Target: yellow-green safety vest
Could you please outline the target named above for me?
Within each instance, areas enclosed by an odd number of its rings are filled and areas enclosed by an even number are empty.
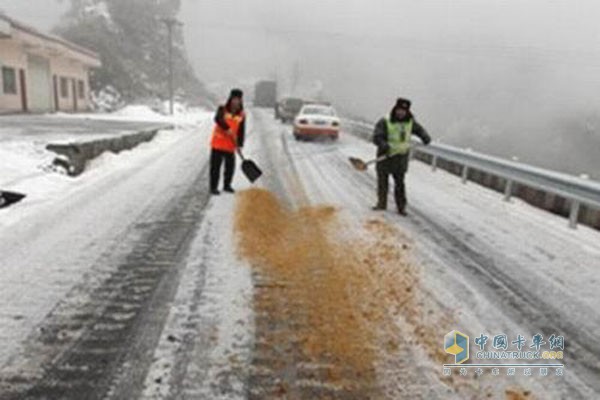
[[[406,154],[409,152],[413,127],[413,120],[411,119],[405,122],[393,122],[388,118],[386,118],[387,128],[387,140],[390,147],[389,155]]]

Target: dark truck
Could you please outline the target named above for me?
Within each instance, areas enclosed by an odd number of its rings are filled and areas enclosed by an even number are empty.
[[[277,104],[277,83],[274,81],[261,81],[256,83],[254,97],[254,106],[259,107],[264,107],[275,108]]]

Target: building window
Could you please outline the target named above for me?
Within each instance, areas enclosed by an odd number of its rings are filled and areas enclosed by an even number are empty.
[[[17,87],[16,72],[14,68],[6,67],[2,67],[2,72],[3,90],[4,94],[17,94]]]
[[[80,80],[78,82],[78,95],[80,99],[85,99],[85,86],[84,81]]]
[[[69,94],[68,83],[68,79],[64,77],[61,77],[60,80],[60,89],[61,97],[64,98],[68,98]]]

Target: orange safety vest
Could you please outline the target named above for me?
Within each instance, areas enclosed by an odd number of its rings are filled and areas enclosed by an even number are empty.
[[[225,110],[224,119],[225,121],[233,133],[233,136],[230,135],[217,124],[216,123],[212,133],[211,146],[214,149],[232,153],[234,153],[237,147],[237,143],[240,126],[246,115],[242,112],[239,114],[233,114]]]

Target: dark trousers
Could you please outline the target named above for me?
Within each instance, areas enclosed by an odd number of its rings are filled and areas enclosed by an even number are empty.
[[[389,178],[391,174],[395,184],[394,195],[396,205],[399,211],[404,210],[407,202],[405,188],[404,178],[408,168],[408,163],[409,159],[408,155],[397,155],[380,162],[376,166],[378,186],[378,202],[377,206],[383,208],[387,208],[387,203],[389,187]]]
[[[212,149],[210,157],[210,190],[218,190],[219,182],[220,178],[221,166],[224,160],[225,165],[224,174],[224,188],[230,187],[233,179],[235,168],[235,154],[223,151]]]

